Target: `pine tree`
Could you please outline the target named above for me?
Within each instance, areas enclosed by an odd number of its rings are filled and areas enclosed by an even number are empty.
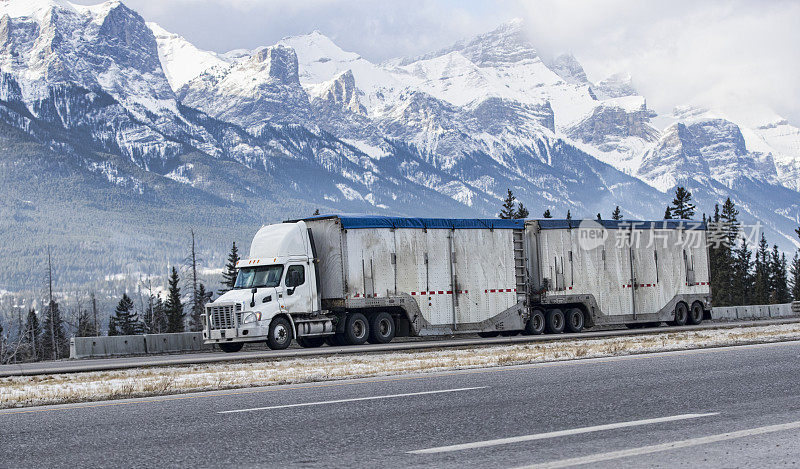
[[[781,254],[778,249],[777,245],[774,245],[769,261],[769,275],[770,293],[769,298],[770,304],[779,304],[790,302],[787,274],[786,269],[787,260],[786,262],[785,254]]]
[[[723,205],[719,219],[726,236],[727,246],[730,250],[735,246],[735,242],[739,235],[740,225],[737,218],[739,213],[730,197],[728,197]]]
[[[668,220],[673,219],[672,215],[672,211],[669,205],[668,207],[667,205],[664,216],[664,220]]]
[[[791,294],[794,301],[800,301],[800,249],[795,254],[792,260],[790,269],[791,277]]]
[[[524,219],[528,217],[529,216],[529,212],[527,208],[520,202],[514,216],[515,219]]]
[[[612,213],[612,220],[620,220],[623,218],[621,212],[621,210],[619,206],[616,206],[615,210]]]
[[[42,354],[43,358],[52,359],[62,358],[67,350],[67,340],[64,328],[64,324],[60,312],[59,306],[57,302],[51,301],[45,309],[44,314],[42,341]]]
[[[222,274],[223,279],[222,282],[223,288],[217,291],[220,295],[234,288],[237,276],[237,272],[236,265],[240,259],[238,253],[238,249],[235,242],[233,241],[231,251],[228,256],[226,266],[225,264],[225,269]]]
[[[110,319],[109,324],[109,335],[133,335],[140,334],[143,329],[142,325],[134,308],[134,304],[131,298],[125,292],[115,309],[114,314]],[[113,334],[112,331],[112,323],[113,325]]]
[[[549,209],[546,209],[544,213],[543,214],[543,218],[544,218],[548,219],[553,218]]]
[[[568,210],[566,217],[567,220],[571,220],[572,219],[570,210]]]
[[[97,332],[95,328],[93,319],[88,310],[80,310],[78,317],[78,322],[76,334],[77,337],[92,337],[97,335]]]
[[[770,284],[770,258],[768,244],[763,233],[756,252],[754,266],[754,281],[753,304],[767,304],[769,300]]]
[[[515,212],[515,202],[516,198],[509,188],[505,199],[500,212],[498,216],[502,219],[510,219],[514,218]]]
[[[165,305],[165,311],[167,323],[167,328],[166,332],[183,332],[185,329],[184,321],[185,315],[181,298],[179,283],[180,281],[176,268],[173,266],[169,280],[169,286],[167,299]]]
[[[42,359],[42,329],[37,315],[35,310],[32,307],[28,312],[25,323],[22,341],[26,344],[30,358],[35,361]]]
[[[210,297],[214,293],[206,291],[204,284],[200,283],[198,289],[197,297],[195,301],[197,308],[193,308],[189,321],[189,325],[190,331],[202,331],[203,329],[202,317],[204,313],[205,305],[210,301]]]
[[[745,240],[743,238],[739,248],[735,249],[732,272],[733,281],[732,288],[733,296],[732,305],[741,306],[751,304],[754,287],[754,279],[751,266],[752,253],[749,249]]]
[[[673,216],[678,219],[689,220],[694,216],[696,206],[692,202],[691,204],[692,197],[691,193],[682,186],[678,186],[676,190],[675,196],[670,207]]]

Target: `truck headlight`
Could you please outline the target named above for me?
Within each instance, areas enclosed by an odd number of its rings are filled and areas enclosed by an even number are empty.
[[[243,324],[248,324],[256,322],[261,320],[261,313],[259,312],[249,312],[251,313],[247,313],[243,316],[242,323]]]

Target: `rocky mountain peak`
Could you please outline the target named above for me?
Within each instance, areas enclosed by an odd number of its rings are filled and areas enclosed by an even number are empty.
[[[248,61],[252,64],[258,64],[267,74],[267,76],[276,81],[287,84],[295,83],[299,83],[298,62],[297,56],[294,49],[280,45],[277,45],[261,49],[254,53]]]
[[[563,54],[546,63],[548,67],[568,83],[573,84],[585,84],[589,83],[585,72],[582,66],[574,56],[570,54]]]
[[[359,91],[356,86],[355,79],[352,70],[347,70],[328,82],[320,91],[319,95],[314,100],[315,105],[324,103],[327,106],[333,107],[361,115],[366,115],[366,109],[361,103],[359,99]]]

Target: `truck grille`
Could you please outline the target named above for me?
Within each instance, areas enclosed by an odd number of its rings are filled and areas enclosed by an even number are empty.
[[[241,322],[241,304],[228,304],[230,305],[209,306],[210,329],[214,330],[219,329],[229,329],[234,327]]]

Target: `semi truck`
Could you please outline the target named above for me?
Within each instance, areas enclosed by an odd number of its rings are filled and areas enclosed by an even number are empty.
[[[203,337],[206,344],[216,344],[225,352],[237,352],[248,342],[266,342],[271,349],[286,349],[294,339],[301,347],[389,342],[396,337],[476,333],[482,336],[573,332],[600,325],[641,326],[697,324],[710,317],[711,303],[706,223],[677,220],[648,221],[460,219],[333,215],[295,220],[264,226],[254,235],[248,258],[237,262],[238,273],[234,288],[205,306]]]

